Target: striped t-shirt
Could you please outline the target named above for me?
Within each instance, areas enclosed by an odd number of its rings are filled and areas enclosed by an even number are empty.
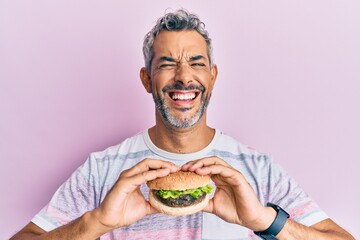
[[[71,176],[56,192],[49,202],[31,221],[46,231],[50,231],[79,217],[88,211],[98,207],[118,178],[122,171],[131,167],[146,158],[159,159],[171,161],[180,166],[191,160],[199,159],[210,156],[216,156],[222,159],[241,172],[253,188],[262,204],[269,202],[279,205],[290,214],[290,218],[305,225],[309,226],[327,218],[325,214],[299,186],[280,166],[273,162],[268,155],[262,154],[241,144],[227,135],[217,130],[213,139],[209,145],[200,151],[188,154],[177,154],[168,152],[158,148],[153,144],[147,130],[127,139],[120,144],[109,148],[101,152],[92,153],[83,165],[78,168]],[[120,228],[103,235],[100,239],[104,240],[121,239],[203,239],[259,239],[252,231],[238,225],[228,223],[209,213],[199,212],[191,215],[180,217],[174,217],[161,214],[150,215],[127,227]],[[145,184],[140,188],[147,200],[148,197],[148,189]]]

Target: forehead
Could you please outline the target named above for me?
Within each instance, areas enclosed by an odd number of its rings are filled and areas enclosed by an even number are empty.
[[[208,59],[207,51],[207,47],[205,39],[198,32],[194,30],[184,30],[182,31],[164,31],[160,32],[156,38],[155,38],[153,47],[155,59],[164,56],[171,56],[175,58],[188,57],[195,55],[201,55]]]

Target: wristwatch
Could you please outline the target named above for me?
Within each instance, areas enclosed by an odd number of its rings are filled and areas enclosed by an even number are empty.
[[[267,206],[272,207],[277,213],[275,220],[273,222],[270,226],[270,227],[263,231],[254,231],[254,233],[262,239],[269,240],[277,240],[276,235],[281,231],[285,224],[285,223],[289,217],[289,214],[284,210],[280,207],[276,205],[271,203],[267,203]]]

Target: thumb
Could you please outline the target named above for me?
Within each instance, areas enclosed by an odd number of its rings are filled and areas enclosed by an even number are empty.
[[[213,199],[210,199],[208,203],[202,211],[210,213],[213,213],[213,208],[214,202],[213,204]]]
[[[151,205],[148,201],[147,204],[148,202],[147,212],[146,210],[146,215],[151,215],[152,214],[159,213],[159,211],[153,207]]]

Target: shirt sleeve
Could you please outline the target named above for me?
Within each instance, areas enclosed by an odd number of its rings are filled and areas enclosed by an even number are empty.
[[[90,156],[85,163],[76,170],[60,187],[55,193],[48,204],[37,214],[34,217],[31,221],[45,231],[49,231],[66,224],[78,218],[88,211],[95,209],[99,200],[96,193],[98,188],[96,179],[98,178],[96,162],[92,160]]]
[[[293,178],[289,176],[287,172],[279,165],[270,160],[269,175],[269,186],[268,191],[269,201],[280,206],[281,207],[290,214],[291,219],[304,225],[309,226],[326,219],[329,218],[310,197],[299,185]]]

